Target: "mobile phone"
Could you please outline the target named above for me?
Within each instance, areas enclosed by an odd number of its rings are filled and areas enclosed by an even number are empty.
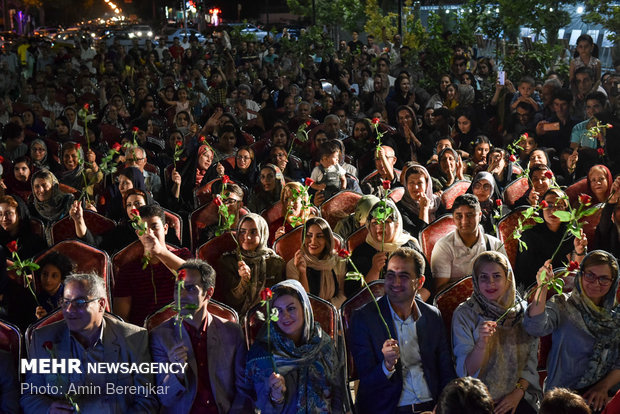
[[[555,122],[553,123],[549,123],[543,124],[543,130],[546,131],[559,131],[560,129],[560,124],[559,122]]]
[[[499,71],[498,74],[498,80],[500,85],[505,85],[505,71]]]

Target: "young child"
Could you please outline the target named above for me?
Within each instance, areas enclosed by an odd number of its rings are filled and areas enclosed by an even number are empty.
[[[539,94],[535,90],[535,83],[534,79],[528,76],[524,76],[520,81],[518,85],[518,92],[514,94],[511,103],[511,111],[516,111],[517,105],[521,102],[526,102],[531,104],[534,108],[537,113],[543,109],[543,103],[541,98]]]
[[[591,36],[587,34],[581,34],[577,40],[577,44],[573,60],[571,60],[569,70],[569,79],[572,84],[575,77],[575,70],[581,67],[590,67],[594,72],[594,79],[598,81],[601,77],[601,62],[598,58],[598,54]]]
[[[340,151],[340,147],[337,142],[332,141],[328,141],[323,143],[318,147],[319,165],[314,168],[311,174],[311,178],[315,181],[310,187],[317,191],[323,191],[325,201],[346,187],[346,171],[339,165]]]

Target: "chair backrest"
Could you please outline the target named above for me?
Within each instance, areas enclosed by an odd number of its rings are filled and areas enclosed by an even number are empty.
[[[211,185],[208,183],[200,187],[194,189],[194,205],[199,207],[210,202],[211,198]]]
[[[529,207],[522,206],[517,208],[502,218],[498,223],[498,237],[503,244],[508,258],[513,268],[516,266],[516,261],[519,244],[512,236],[513,232],[522,216],[523,212]],[[526,225],[531,225],[535,224],[534,218],[530,218],[523,223]]]
[[[512,207],[518,199],[522,197],[527,191],[529,187],[529,182],[527,177],[520,177],[508,184],[505,188],[502,195],[505,204]]]
[[[467,276],[443,288],[435,297],[434,304],[441,312],[441,314],[449,340],[451,337],[451,322],[454,311],[458,306],[470,297],[473,292],[473,281],[471,276]]]
[[[367,289],[362,289],[343,303],[340,309],[340,314],[343,326],[347,352],[347,362],[348,380],[351,381],[357,379],[357,376],[352,355],[350,351],[350,340],[351,340],[349,332],[351,325],[352,316],[355,311],[361,308],[372,300],[372,297]],[[377,299],[384,295],[384,281],[381,279],[372,282],[368,285]]]
[[[565,192],[569,199],[570,204],[573,205],[578,201],[578,196],[583,193],[587,192],[587,177],[585,177],[575,182],[566,188]]]
[[[405,188],[403,187],[397,187],[393,189],[392,189],[389,195],[388,196],[394,203],[398,203],[403,197],[405,192]]]
[[[337,310],[331,303],[312,294],[308,294],[313,312],[315,321],[319,323],[325,332],[333,339],[336,344],[337,341],[339,320]],[[246,343],[249,350],[262,326],[264,325],[264,321],[259,318],[257,311],[265,315],[265,307],[258,303],[248,311],[244,319],[244,325],[246,337]]]
[[[456,226],[453,218],[451,214],[447,214],[440,217],[431,223],[419,233],[419,241],[423,252],[429,261],[435,244],[439,239],[456,229]]]
[[[279,219],[284,217],[283,207],[281,201],[278,201],[266,209],[262,213],[261,211],[261,216],[267,221],[268,225],[272,224],[274,222]]]
[[[221,274],[219,267],[219,258],[225,253],[236,249],[237,245],[233,236],[229,231],[219,236],[213,238],[205,243],[197,249],[196,254],[197,258],[205,261],[213,267],[217,274]],[[225,293],[221,287],[223,283],[221,278],[216,278],[216,286],[213,298],[220,301],[224,299]]]
[[[361,194],[351,191],[341,191],[322,203],[320,207],[322,217],[329,223],[331,228],[334,228],[338,221],[346,217],[355,211],[357,203],[362,196]]]
[[[457,181],[450,186],[442,193],[441,200],[442,203],[445,207],[448,210],[452,209],[452,206],[457,197],[466,193],[467,189],[471,186],[471,182],[467,181]]]
[[[0,320],[0,349],[9,352],[13,358],[13,365],[18,372],[19,370],[19,362],[21,357],[22,349],[21,347],[22,341],[21,333],[18,327],[5,321]]]
[[[40,219],[34,218],[30,218],[31,230],[33,233],[43,238],[45,238],[45,227],[43,223]]]
[[[195,251],[200,234],[204,228],[209,226],[217,221],[218,217],[218,208],[213,202],[199,207],[190,214],[190,245],[191,251]]]
[[[166,222],[168,225],[169,229],[174,231],[179,241],[183,242],[182,234],[183,224],[182,219],[180,215],[176,213],[166,209],[164,210],[166,217]]]
[[[149,332],[163,323],[176,316],[177,312],[172,307],[176,304],[173,302],[154,312],[145,319],[144,326]],[[236,311],[232,308],[211,298],[207,306],[207,311],[228,321],[239,323],[239,319]]]
[[[104,124],[100,124],[99,128],[101,133],[101,138],[111,146],[116,142],[121,142],[121,137],[122,131],[118,128],[112,125]]]
[[[345,244],[348,251],[352,253],[360,244],[364,243],[368,234],[368,231],[366,227],[361,227],[349,236],[346,240]]]
[[[113,274],[116,275],[118,274],[121,268],[134,261],[140,261],[144,254],[144,250],[142,244],[140,240],[136,240],[119,251],[113,255],[111,259]],[[176,247],[167,244],[166,247],[170,250]]]
[[[83,217],[87,228],[95,235],[101,235],[115,228],[116,223],[112,220],[95,212],[88,210],[83,210]],[[64,240],[77,238],[74,223],[70,216],[65,216],[65,217],[51,225],[51,233],[52,243],[56,243]]]
[[[95,272],[97,275],[101,276],[105,284],[107,295],[107,310],[111,310],[111,290],[113,283],[113,278],[111,270],[111,262],[110,258],[106,252],[96,248],[77,240],[67,240],[57,243],[46,251],[36,258],[35,262],[39,263],[45,256],[54,251],[62,254],[70,258],[76,265],[75,272],[86,273]],[[35,276],[35,286],[40,286],[40,280]]]

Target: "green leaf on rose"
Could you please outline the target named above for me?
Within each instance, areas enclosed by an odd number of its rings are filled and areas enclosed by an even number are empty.
[[[560,211],[558,210],[553,213],[556,217],[560,219],[560,221],[564,222],[568,222],[571,220],[572,216],[571,212],[567,211]]]

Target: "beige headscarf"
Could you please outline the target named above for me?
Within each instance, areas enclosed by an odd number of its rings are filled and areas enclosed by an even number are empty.
[[[388,199],[386,202],[387,206],[393,210],[391,216],[397,226],[393,240],[390,242],[373,239],[370,229],[371,223],[374,211],[381,206],[381,202],[375,204],[370,211],[366,224],[368,230],[368,234],[366,238],[366,242],[378,251],[393,252],[411,240],[419,250],[419,244],[417,240],[403,229],[402,218],[401,214],[392,200]]]

